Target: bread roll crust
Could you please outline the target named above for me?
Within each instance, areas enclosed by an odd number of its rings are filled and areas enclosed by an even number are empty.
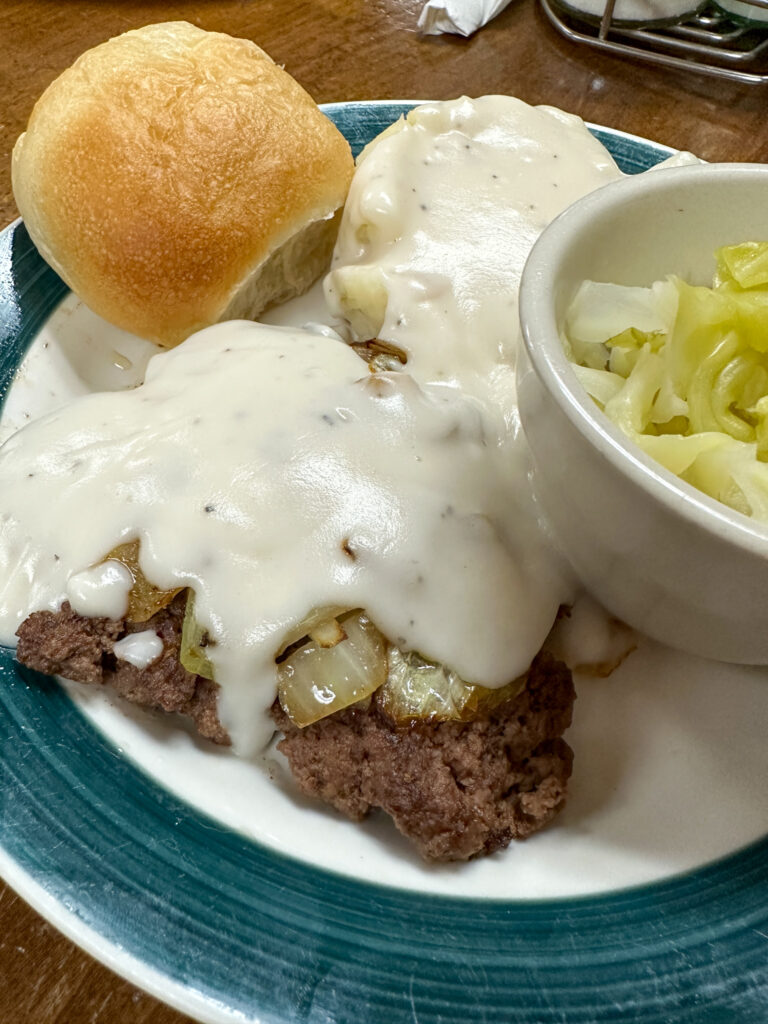
[[[219,320],[268,257],[310,224],[330,218],[343,203],[354,166],[348,144],[307,93],[254,42],[205,31],[184,22],[168,22],[130,31],[86,52],[47,89],[33,110],[26,133],[19,138],[13,153],[13,188],[18,207],[35,244],[64,280],[94,311],[121,327],[165,345],[176,344],[195,330]]]

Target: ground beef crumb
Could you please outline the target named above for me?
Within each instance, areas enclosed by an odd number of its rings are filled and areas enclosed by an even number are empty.
[[[302,792],[325,801],[357,821],[376,808],[383,809],[426,859],[440,861],[465,860],[506,847],[512,839],[523,839],[549,822],[563,805],[574,754],[561,737],[571,720],[574,691],[569,669],[549,655],[541,653],[533,663],[524,689],[514,699],[471,722],[393,724],[374,703],[367,710],[347,709],[300,730],[292,724],[276,701],[272,714],[285,739],[278,743]]]

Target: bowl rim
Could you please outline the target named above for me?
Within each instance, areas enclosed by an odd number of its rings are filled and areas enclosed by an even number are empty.
[[[562,347],[552,299],[556,277],[564,255],[576,246],[581,235],[598,216],[602,217],[619,206],[648,195],[696,187],[697,182],[728,181],[731,185],[746,178],[763,178],[768,192],[768,163],[704,163],[657,169],[611,182],[575,201],[546,227],[530,251],[520,280],[519,309],[522,338],[527,355],[540,381],[577,431],[620,473],[670,511],[721,541],[729,540],[756,554],[768,557],[768,525],[737,511],[680,479],[637,446],[598,406],[583,387]]]

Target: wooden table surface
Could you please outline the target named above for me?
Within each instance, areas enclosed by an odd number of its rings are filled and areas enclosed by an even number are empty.
[[[472,38],[418,36],[415,25],[422,0],[203,0],[194,3],[140,2],[133,0],[23,0],[4,0],[0,8],[0,227],[17,217],[10,186],[10,153],[35,101],[47,84],[85,49],[123,31],[155,21],[184,18],[206,29],[225,31],[255,40],[320,102],[380,98],[450,98],[461,94],[512,93],[528,102],[557,105],[590,120],[695,152],[708,160],[768,160],[768,86],[742,86],[623,61],[568,42],[555,33],[534,0],[513,0],[505,12]],[[0,886],[0,1024],[179,1024],[186,1018],[112,974],[58,934],[9,889]]]

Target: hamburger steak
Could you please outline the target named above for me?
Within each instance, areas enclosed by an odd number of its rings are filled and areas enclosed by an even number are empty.
[[[275,700],[271,716],[284,736],[278,746],[288,760],[299,789],[326,802],[356,821],[376,808],[383,809],[426,859],[440,861],[464,860],[498,850],[514,839],[524,839],[551,820],[564,803],[574,755],[561,736],[570,723],[575,694],[569,669],[544,651],[535,658],[522,690],[506,702],[467,721],[393,723],[373,698],[366,707],[354,705],[299,730]],[[59,612],[35,612],[18,628],[18,661],[32,669],[86,683],[109,684],[119,696],[145,707],[189,716],[201,735],[220,745],[230,741],[217,715],[217,684],[187,671],[178,661],[185,597],[183,593],[146,623],[80,616],[65,603]],[[163,642],[162,654],[142,670],[114,656],[114,644],[129,633],[153,629]]]

